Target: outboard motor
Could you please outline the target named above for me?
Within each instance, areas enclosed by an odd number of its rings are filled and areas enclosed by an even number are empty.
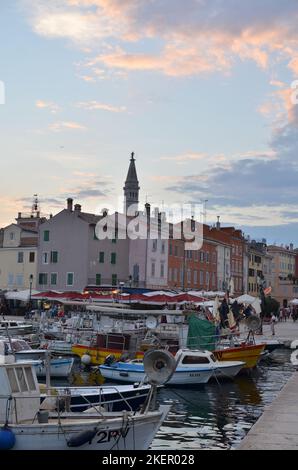
[[[113,355],[109,355],[105,358],[104,365],[107,366],[111,366],[116,360],[115,356]]]

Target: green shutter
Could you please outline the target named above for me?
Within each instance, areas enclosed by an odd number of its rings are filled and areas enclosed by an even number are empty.
[[[99,286],[101,285],[101,274],[96,274],[96,285]]]
[[[68,286],[72,286],[74,282],[72,281],[74,281],[74,277],[73,273],[67,273],[67,284]]]
[[[116,264],[116,253],[111,253],[111,264]]]
[[[58,252],[56,251],[52,251],[51,254],[51,263],[57,263],[58,261]]]
[[[104,252],[100,252],[99,255],[99,263],[104,263]]]
[[[115,286],[117,285],[117,274],[113,274],[112,277],[112,285]]]
[[[44,233],[44,241],[49,241],[50,237],[50,233],[49,230],[45,230]]]
[[[51,273],[51,285],[57,285],[57,273]]]

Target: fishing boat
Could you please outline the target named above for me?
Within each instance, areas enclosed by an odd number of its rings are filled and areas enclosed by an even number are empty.
[[[7,354],[14,354],[16,361],[26,362],[31,361],[34,365],[38,377],[46,377],[46,368],[44,360],[47,350],[33,349],[30,346],[25,340],[16,338],[0,338],[0,354],[4,354],[6,349]],[[70,357],[54,357],[50,358],[49,365],[50,366],[49,371],[51,377],[67,378],[71,373],[74,363],[74,358]]]
[[[152,371],[158,365],[163,364],[161,373],[150,374],[152,386],[147,399],[141,411],[137,412],[126,411],[116,412],[107,412],[98,407],[89,408],[84,412],[69,412],[69,392],[64,397],[50,395],[41,403],[41,396],[34,367],[29,363],[17,363],[13,356],[2,356],[0,364],[0,450],[107,450],[143,450],[148,448],[169,410],[170,406],[158,406],[155,400],[156,379],[157,375],[166,380],[172,374],[172,370],[167,366],[170,362],[164,352],[157,353],[157,358],[154,364],[151,360]],[[62,399],[65,411],[61,410],[60,404]]]
[[[4,335],[6,336],[7,334],[14,335],[24,335],[32,333],[34,329],[33,325],[21,321],[17,321],[1,320],[0,323],[0,335]]]
[[[233,347],[223,346],[218,349],[214,350],[214,354],[218,361],[242,361],[243,365],[243,369],[251,369],[256,367],[261,357],[262,352],[264,351],[265,345],[263,344],[247,344],[244,342]]]
[[[220,377],[231,378],[235,377],[244,366],[244,362],[240,361],[228,362],[220,362],[216,360],[213,354],[208,351],[182,349],[177,352],[175,359],[175,370],[167,385],[195,385],[207,383],[211,377]],[[129,383],[136,382],[146,382],[147,378],[145,373],[143,360],[133,360],[126,362],[116,362],[106,361],[106,365],[99,366],[100,372],[106,379]]]
[[[81,412],[86,410],[91,407],[101,407],[110,412],[121,411],[125,410],[132,411],[138,410],[144,403],[150,390],[150,385],[144,385],[137,384],[133,385],[121,385],[116,386],[108,385],[97,387],[57,387],[51,388],[51,394],[64,397],[67,392],[70,396],[70,411],[75,412]],[[46,394],[41,393],[41,398],[42,402],[46,398]],[[42,384],[41,388],[45,391],[46,386]]]

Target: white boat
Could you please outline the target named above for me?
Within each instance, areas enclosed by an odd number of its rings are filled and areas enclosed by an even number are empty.
[[[71,373],[74,362],[74,358],[64,358],[60,357],[58,358],[54,358],[50,359],[50,376],[57,378],[67,378]],[[40,359],[33,359],[34,356],[28,352],[30,357],[26,357],[25,353],[20,354],[16,352],[16,362],[33,362],[36,372],[37,377],[46,377],[46,368],[44,360]]]
[[[16,361],[28,362],[27,361],[33,362],[38,377],[46,377],[46,369],[44,360],[47,350],[33,349],[30,346],[25,340],[17,338],[0,338],[0,353],[4,354],[5,349],[7,354],[14,354]],[[71,373],[74,362],[74,358],[70,357],[56,357],[50,359],[50,376],[64,378],[68,377]]]
[[[34,329],[32,324],[30,324],[20,321],[5,320],[1,320],[0,323],[0,335],[7,335],[7,331],[9,335],[24,335],[32,333]]]
[[[40,405],[41,397],[36,375],[33,365],[28,363],[16,363],[13,356],[0,356],[0,450],[100,450],[147,450],[169,410],[170,406],[161,406],[156,409],[156,404],[150,399],[155,396],[154,387],[142,411],[138,412],[123,411],[110,413],[104,411],[99,407],[93,407],[85,412],[77,413],[60,410],[59,403],[63,397],[49,396]],[[66,394],[64,398],[66,403],[70,394]]]
[[[204,384],[208,382],[213,377],[232,378],[236,376],[242,368],[244,363],[240,361],[217,361],[211,352],[198,350],[180,349],[175,356],[176,364],[175,370],[167,385]],[[99,366],[100,372],[106,379],[129,383],[140,382],[146,383],[146,376],[142,360],[134,360],[126,362],[120,362],[110,363],[107,359],[106,364]]]

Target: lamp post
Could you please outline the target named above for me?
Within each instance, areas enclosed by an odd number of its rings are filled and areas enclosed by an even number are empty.
[[[29,296],[29,307],[31,307],[31,303],[32,289],[33,278],[33,274],[30,274],[29,280],[30,280]]]

